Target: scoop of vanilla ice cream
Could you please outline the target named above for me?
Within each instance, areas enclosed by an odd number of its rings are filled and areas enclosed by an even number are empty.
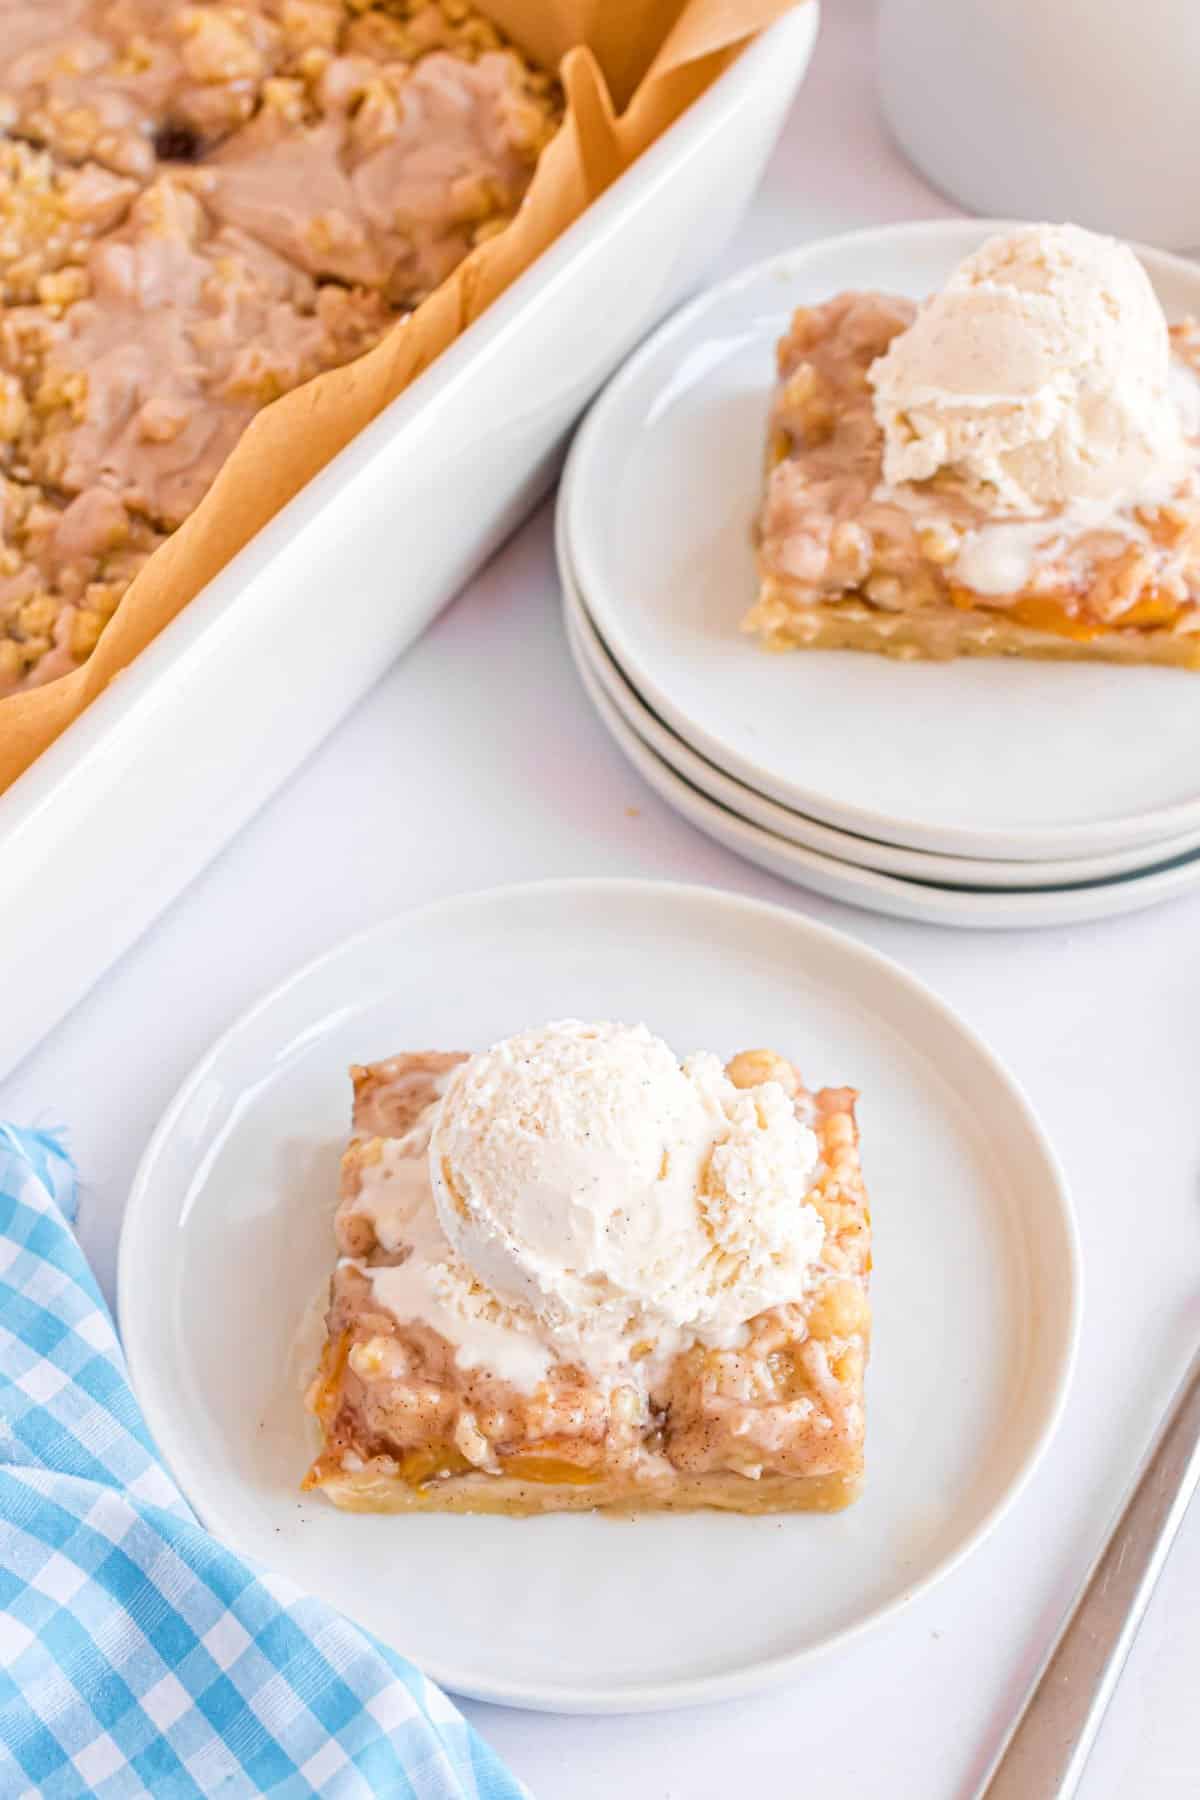
[[[991,239],[965,260],[869,370],[876,416],[884,434],[884,478],[891,485],[926,480],[944,468],[956,472],[981,501],[1000,512],[1034,514],[1089,500],[1126,501],[1168,493],[1186,466],[1186,444],[1168,384],[1170,349],[1166,323],[1149,279],[1129,247],[1074,226],[1036,225]]]
[[[773,1305],[800,1296],[823,1241],[823,1222],[806,1198],[819,1157],[817,1141],[776,1081],[737,1090],[715,1056],[698,1056],[681,1065],[666,1044],[643,1027],[563,1021],[517,1035],[460,1065],[447,1086],[430,1139],[430,1168],[439,1219],[448,1238],[479,1280],[501,1299],[531,1310],[546,1323],[609,1330],[635,1314],[698,1330],[737,1325]]]

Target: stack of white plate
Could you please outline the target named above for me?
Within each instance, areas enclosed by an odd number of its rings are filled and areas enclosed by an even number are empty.
[[[922,297],[997,226],[957,220],[872,231],[805,247],[712,290],[667,322],[625,365],[593,408],[574,445],[560,492],[557,541],[570,644],[587,691],[610,733],[650,785],[695,825],[741,855],[798,885],[881,912],[960,927],[1031,927],[1094,919],[1138,909],[1200,886],[1200,673],[1000,659],[904,664],[870,655],[826,651],[770,655],[738,629],[756,588],[751,530],[760,492],[764,431],[778,339],[794,306],[865,286]],[[1178,258],[1145,251],[1144,260],[1170,318],[1200,308],[1200,270]]]

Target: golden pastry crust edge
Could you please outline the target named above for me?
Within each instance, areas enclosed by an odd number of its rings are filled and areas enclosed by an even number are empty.
[[[901,660],[952,660],[959,656],[1002,656],[1200,669],[1200,634],[1184,634],[1165,629],[1097,629],[1086,638],[1071,638],[1016,622],[997,609],[920,608],[909,612],[884,610],[856,597],[817,602],[788,602],[777,580],[765,583],[743,626],[773,650],[842,649],[879,653]]]

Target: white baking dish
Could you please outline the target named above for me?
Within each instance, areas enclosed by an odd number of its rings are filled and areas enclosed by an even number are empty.
[[[284,781],[548,489],[573,420],[634,342],[700,278],[731,232],[754,190],[810,56],[818,24],[812,0],[754,42],[700,100],[444,354],[260,533],[0,800],[0,1077],[37,1043]]]

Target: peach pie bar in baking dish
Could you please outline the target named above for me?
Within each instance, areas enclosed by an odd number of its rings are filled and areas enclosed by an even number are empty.
[[[678,1060],[647,1028],[564,1021],[510,1038],[478,1056],[414,1053],[353,1070],[355,1135],[344,1156],[325,1349],[307,1398],[323,1443],[304,1483],[349,1510],[531,1513],[586,1509],[838,1510],[857,1498],[862,1485],[870,1230],[851,1089],[807,1090],[794,1066],[767,1050]]]
[[[0,43],[0,696],[53,681],[85,663],[142,565],[196,509],[252,418],[274,399],[366,352],[519,211],[541,153],[563,118],[557,79],[534,66],[465,0],[7,0]]]
[[[1200,667],[1200,331],[1192,321],[1168,328],[1145,271],[1129,249],[1073,227],[1030,227],[983,245],[924,306],[876,293],[849,293],[797,311],[778,347],[778,383],[771,408],[765,496],[758,523],[759,594],[744,624],[771,648],[816,647],[877,651],[902,659],[998,654]]]

